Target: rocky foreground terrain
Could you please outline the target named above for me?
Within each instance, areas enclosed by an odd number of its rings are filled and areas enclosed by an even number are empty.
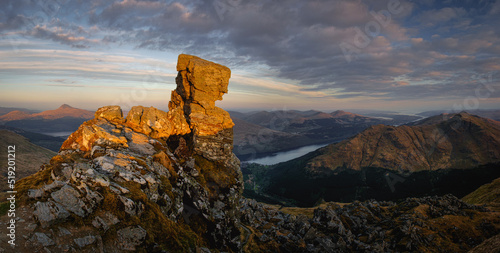
[[[296,215],[281,211],[276,208],[250,200],[242,200],[242,223],[252,231],[252,239],[244,249],[249,252],[413,252],[466,252],[479,244],[484,240],[497,234],[500,230],[500,212],[483,207],[468,204],[451,195],[440,197],[409,198],[399,203],[372,200],[361,202],[356,202],[343,206],[333,203],[328,203],[316,209],[308,216],[304,214]]]
[[[86,122],[66,140],[58,154],[37,173],[16,183],[15,238],[9,237],[5,231],[0,234],[1,251],[6,252],[341,252],[399,252],[403,251],[426,252],[465,252],[500,232],[500,213],[493,209],[467,204],[452,196],[407,199],[401,203],[372,201],[356,202],[348,205],[326,204],[312,211],[292,214],[242,197],[243,181],[238,158],[233,154],[232,121],[228,113],[214,105],[227,91],[230,69],[189,55],[179,55],[177,89],[172,92],[168,113],[154,108],[134,107],[125,118],[119,106],[108,106],[99,109],[92,120]],[[2,203],[1,227],[8,227],[10,220]]]

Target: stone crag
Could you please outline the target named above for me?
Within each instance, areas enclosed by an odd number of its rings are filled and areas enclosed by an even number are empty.
[[[21,204],[18,212],[23,214],[24,224],[19,228],[24,236],[18,244],[19,250],[68,252],[118,252],[135,251],[144,252],[217,250],[236,251],[240,250],[239,205],[242,189],[242,177],[238,160],[232,152],[232,121],[227,112],[215,106],[215,101],[222,99],[222,95],[227,92],[230,70],[226,67],[190,55],[179,55],[177,89],[173,91],[168,112],[140,106],[133,107],[125,118],[119,106],[107,106],[99,109],[95,114],[95,118],[86,122],[64,142],[59,153],[41,171],[17,183]]]

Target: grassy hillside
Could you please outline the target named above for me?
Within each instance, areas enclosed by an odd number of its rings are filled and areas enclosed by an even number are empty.
[[[28,139],[11,131],[0,129],[0,159],[1,163],[0,172],[0,181],[3,182],[0,186],[0,191],[4,191],[7,190],[6,176],[7,172],[7,147],[10,145],[15,145],[16,149],[15,155],[16,161],[16,181],[24,177],[28,176],[37,172],[43,163],[48,163],[52,157],[56,155],[56,152],[38,146],[28,141]]]
[[[364,168],[359,171],[350,170],[338,171],[322,177],[316,177],[302,169],[309,159],[314,156],[314,152],[303,157],[273,166],[264,167],[254,166],[249,166],[243,170],[245,181],[244,196],[268,203],[290,206],[313,206],[323,201],[344,202],[361,201],[370,199],[383,200],[398,200],[410,197],[417,197],[452,194],[458,197],[462,197],[473,191],[482,185],[489,182],[494,178],[500,177],[499,164],[490,164],[468,169],[447,169],[432,171],[424,171],[408,174],[404,174],[381,168]],[[491,189],[487,189],[490,193],[494,194]]]
[[[15,133],[25,137],[32,143],[34,144],[53,151],[58,152],[61,147],[61,146],[65,140],[65,138],[50,136],[49,135],[32,132],[27,131],[17,128],[7,126],[3,125],[0,125],[0,130],[7,130]]]
[[[490,183],[483,185],[473,192],[467,195],[463,198],[464,201],[471,204],[485,204],[500,205],[500,178],[497,178]]]

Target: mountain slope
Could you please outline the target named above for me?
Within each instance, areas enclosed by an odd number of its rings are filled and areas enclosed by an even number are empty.
[[[26,112],[31,114],[32,113],[38,113],[39,111],[27,109],[26,108],[22,108],[6,107],[0,107],[0,116],[1,116],[13,111],[21,111]]]
[[[234,130],[234,152],[240,159],[253,158],[257,157],[260,154],[269,154],[280,150],[296,148],[313,141],[304,136],[299,134],[295,134],[274,130],[254,124],[248,122],[238,118],[234,118],[233,121],[235,125]]]
[[[64,104],[57,109],[45,111],[39,113],[29,114],[19,111],[14,111],[0,117],[0,121],[7,126],[21,129],[32,132],[39,133],[72,132],[76,130],[83,122],[94,117],[94,113],[90,111],[71,107],[71,106]]]
[[[37,172],[44,163],[48,163],[53,156],[57,154],[57,153],[41,147],[34,144],[24,137],[8,130],[0,129],[0,146],[1,150],[6,151],[8,145],[15,145],[16,173],[16,179],[18,180]],[[1,166],[2,171],[0,171],[0,180],[6,183],[0,184],[0,191],[4,191],[8,190],[6,181],[7,166]],[[7,159],[7,152],[0,152],[0,160],[6,163]]]
[[[463,197],[463,200],[468,203],[480,205],[481,204],[500,205],[500,178],[497,178],[490,183],[483,185],[473,192]]]
[[[394,170],[413,172],[424,170],[433,170],[449,168],[466,168],[494,162],[500,160],[500,122],[482,118],[463,112],[452,116],[445,120],[428,124],[429,120],[424,120],[421,125],[411,126],[401,126],[397,127],[381,125],[373,126],[352,138],[337,144],[330,145],[320,150],[320,155],[310,160],[306,167],[311,173],[319,173],[331,171],[338,169],[348,169],[359,170],[364,167],[376,167]]]
[[[28,120],[29,119],[40,119],[51,120],[63,118],[68,117],[72,118],[91,119],[94,117],[94,113],[90,111],[82,109],[75,108],[70,106],[65,103],[58,108],[54,110],[49,110],[37,113],[30,113],[25,111],[15,110],[17,111],[12,111],[4,115],[0,116],[0,121]]]
[[[382,123],[387,123],[390,121],[381,119],[369,117],[342,111],[338,111],[331,113],[327,113],[314,110],[304,111],[291,110],[287,111],[263,111],[246,113],[230,112],[235,120],[235,125],[234,130],[237,137],[235,139],[235,152],[240,159],[244,159],[268,155],[280,151],[285,151],[303,146],[336,142],[346,139],[360,132],[369,126]]]
[[[338,118],[346,120],[355,121],[363,121],[372,119],[373,120],[377,120],[374,118],[365,116],[341,110],[338,110],[331,113],[329,114],[334,118]]]
[[[477,110],[466,110],[468,113],[476,115],[485,118],[494,119],[492,120],[500,121],[500,109],[483,109],[485,110],[479,109],[475,109]],[[450,112],[448,111],[443,111],[436,110],[432,111],[429,111],[418,113],[418,115],[429,117],[440,114],[450,114]]]
[[[49,110],[38,113],[32,115],[33,118],[52,119],[57,119],[67,117],[79,118],[88,119],[92,119],[94,116],[94,112],[89,111],[87,110],[75,108],[70,106],[66,104],[63,104],[58,108],[54,110]]]
[[[403,126],[396,127],[380,125],[374,126],[347,140],[317,150],[296,159],[262,169],[258,167],[243,170],[246,184],[253,185],[252,189],[246,189],[246,196],[257,196],[290,205],[312,206],[320,200],[346,202],[369,199],[386,200],[397,200],[408,197],[420,197],[434,195],[453,194],[458,197],[463,197],[494,178],[500,177],[500,153],[500,126],[498,122],[485,119],[465,113],[460,113],[433,125]]]
[[[32,143],[41,147],[51,150],[55,152],[58,152],[62,144],[65,140],[64,138],[51,136],[43,134],[27,131],[17,128],[7,126],[3,125],[0,125],[0,129],[7,130],[15,133],[25,137],[26,138]]]
[[[33,115],[31,113],[24,111],[14,110],[16,111],[12,111],[4,115],[0,116],[0,121],[5,121],[20,120],[29,118]]]

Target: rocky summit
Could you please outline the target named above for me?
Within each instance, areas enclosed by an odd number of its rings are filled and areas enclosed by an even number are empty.
[[[16,250],[39,252],[181,252],[214,249],[234,252],[240,250],[239,205],[242,189],[242,177],[238,160],[232,152],[232,121],[227,112],[215,106],[215,101],[222,99],[222,95],[227,92],[229,79],[231,74],[229,68],[189,55],[180,55],[178,61],[177,89],[173,91],[168,112],[140,106],[133,107],[125,118],[119,106],[107,106],[99,109],[92,120],[86,122],[64,142],[58,154],[37,173],[20,181],[16,185],[19,206],[17,212],[22,219],[17,231]]]

